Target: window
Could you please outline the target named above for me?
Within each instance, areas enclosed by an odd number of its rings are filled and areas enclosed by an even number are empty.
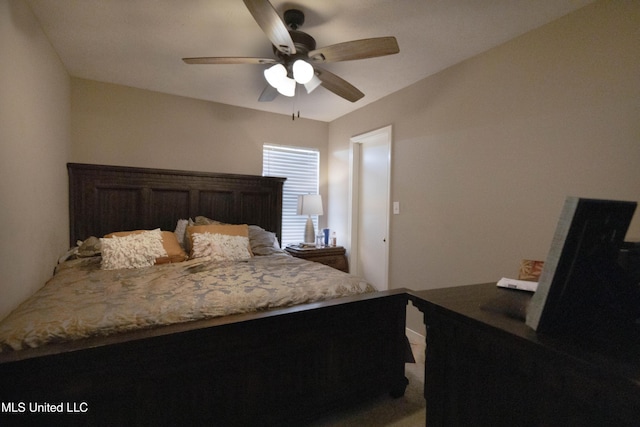
[[[297,215],[297,204],[299,195],[308,194],[319,194],[319,151],[313,149],[264,144],[263,149],[263,176],[271,176],[286,177],[283,190],[282,245],[298,243],[303,242],[305,226],[307,218],[301,215]],[[318,229],[318,216],[312,216],[315,229]]]

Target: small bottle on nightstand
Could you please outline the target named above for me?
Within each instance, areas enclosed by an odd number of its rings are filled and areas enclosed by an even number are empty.
[[[336,233],[334,232],[333,232],[330,239],[330,246],[332,247],[336,247],[337,243]]]

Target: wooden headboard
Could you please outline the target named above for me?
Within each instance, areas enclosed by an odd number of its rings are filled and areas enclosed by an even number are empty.
[[[282,190],[285,178],[141,168],[69,163],[67,167],[69,178],[70,243],[73,247],[77,240],[83,240],[91,236],[101,237],[108,233],[116,231],[159,228],[169,231],[174,231],[178,219],[194,218],[199,215],[223,222],[253,224],[275,233],[281,240]]]

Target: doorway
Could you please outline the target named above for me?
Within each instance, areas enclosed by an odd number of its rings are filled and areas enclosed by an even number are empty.
[[[351,151],[350,218],[349,224],[351,243],[351,272],[364,278],[379,290],[389,289],[388,279],[389,247],[390,180],[392,128],[389,126],[360,135],[351,138]]]

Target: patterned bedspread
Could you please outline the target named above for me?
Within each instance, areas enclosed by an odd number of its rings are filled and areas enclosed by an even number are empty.
[[[140,269],[100,270],[100,257],[71,260],[60,265],[57,272],[47,284],[0,322],[0,351],[16,350],[41,346],[48,343],[59,342],[156,326],[320,301],[355,294],[376,291],[361,278],[352,276],[326,266],[288,256],[257,256],[242,262],[214,262],[207,259],[197,259],[180,263],[159,265]]]

